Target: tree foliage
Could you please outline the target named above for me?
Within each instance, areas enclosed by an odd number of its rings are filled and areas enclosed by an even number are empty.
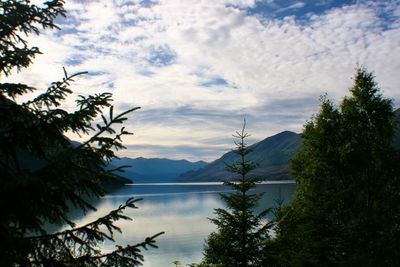
[[[334,265],[355,266],[396,266],[400,264],[399,240],[400,236],[400,183],[399,152],[394,149],[392,144],[395,131],[392,102],[382,96],[372,74],[362,68],[358,68],[354,80],[354,85],[350,90],[351,96],[345,97],[338,108],[330,101],[323,97],[320,112],[305,125],[302,135],[303,143],[302,147],[291,163],[291,168],[297,184],[296,193],[290,204],[278,212],[277,238],[275,242],[276,262],[284,266],[330,266]]]
[[[230,180],[226,180],[224,184],[232,188],[235,192],[231,193],[221,194],[222,200],[226,203],[227,209],[220,208],[215,210],[216,217],[210,219],[217,227],[217,231],[210,234],[206,242],[204,256],[203,265],[212,264],[216,266],[260,266],[260,255],[265,239],[268,238],[268,231],[271,225],[267,223],[265,217],[270,210],[266,209],[259,213],[255,213],[255,209],[261,196],[260,194],[251,194],[250,190],[254,188],[263,179],[259,177],[251,177],[247,174],[256,167],[255,163],[246,160],[246,156],[250,151],[244,140],[250,135],[245,131],[245,123],[242,130],[234,135],[239,141],[235,143],[236,147],[235,152],[240,156],[238,161],[231,165],[227,165],[227,169],[235,175]]]
[[[117,179],[113,172],[120,169],[105,170],[106,163],[115,156],[114,150],[123,149],[122,136],[131,134],[123,128],[118,131],[114,128],[128,119],[125,115],[139,108],[133,108],[119,114],[114,114],[111,93],[103,93],[86,96],[79,96],[76,102],[77,108],[72,112],[62,108],[62,104],[66,97],[72,93],[70,85],[81,73],[70,75],[64,68],[64,76],[61,81],[53,82],[49,88],[30,100],[20,103],[18,97],[37,89],[26,84],[8,83],[0,84],[0,223],[0,266],[134,266],[142,264],[143,258],[140,250],[149,246],[155,247],[154,240],[159,234],[150,237],[141,243],[124,247],[118,246],[115,251],[108,253],[101,252],[100,245],[105,240],[113,241],[114,231],[121,231],[113,222],[122,219],[131,219],[122,213],[127,208],[136,208],[137,199],[131,199],[108,214],[86,225],[77,227],[67,216],[67,211],[72,207],[86,211],[95,209],[88,200],[91,197],[99,197],[105,194],[104,183]],[[27,1],[0,1],[0,72],[4,76],[9,76],[13,69],[27,68],[35,56],[40,53],[38,47],[29,47],[26,37],[33,33],[38,35],[43,28],[55,28],[54,19],[65,14],[62,0],[47,1],[42,8]],[[69,229],[55,233],[47,233],[45,224],[68,225]],[[64,135],[69,132],[88,138],[76,146]],[[93,126],[99,117],[102,121]]]
[[[41,53],[38,47],[29,47],[26,37],[32,33],[39,34],[41,29],[49,28],[53,29],[58,28],[54,21],[57,16],[65,16],[64,1],[60,0],[54,0],[45,2],[43,7],[31,4],[29,0],[1,0],[0,3],[0,49],[1,53],[0,66],[0,70],[4,75],[8,75],[13,68],[21,69],[29,66],[36,55]],[[22,92],[17,90],[15,93]]]

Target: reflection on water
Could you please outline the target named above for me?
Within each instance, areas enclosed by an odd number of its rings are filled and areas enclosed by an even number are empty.
[[[183,263],[201,262],[204,239],[216,228],[207,218],[213,216],[213,209],[225,206],[219,196],[218,192],[228,192],[229,188],[219,184],[211,183],[177,184],[157,185],[151,184],[129,185],[103,198],[97,206],[98,211],[87,215],[77,224],[84,224],[114,209],[131,197],[143,198],[138,204],[139,209],[129,209],[124,213],[131,217],[133,221],[122,221],[117,223],[124,233],[115,235],[116,243],[105,243],[104,250],[113,250],[116,244],[122,245],[138,243],[148,236],[164,231],[165,234],[157,238],[158,249],[150,249],[144,252],[145,258],[144,267],[173,266],[172,262],[177,259]],[[260,209],[275,206],[277,202],[282,201],[287,202],[293,194],[295,187],[294,183],[286,184],[268,184],[258,185],[254,192],[264,192],[263,198],[260,202]]]

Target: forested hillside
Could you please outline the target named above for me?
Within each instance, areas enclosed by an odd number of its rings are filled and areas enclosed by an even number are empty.
[[[284,131],[254,144],[248,148],[252,151],[247,155],[247,159],[257,164],[257,168],[250,173],[265,177],[268,180],[282,180],[291,179],[288,172],[288,164],[291,157],[299,148],[301,144],[301,140],[300,135],[289,131]],[[226,169],[226,164],[231,164],[238,159],[238,154],[232,151],[225,154],[220,158],[209,164],[203,168],[198,170],[185,173],[178,177],[179,181],[189,182],[194,181],[221,181],[229,177],[229,173]]]

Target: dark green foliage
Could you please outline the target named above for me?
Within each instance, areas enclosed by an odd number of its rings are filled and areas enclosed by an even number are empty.
[[[54,23],[54,19],[58,16],[65,16],[65,11],[63,5],[65,1],[59,0],[54,0],[45,2],[43,7],[39,7],[30,3],[30,1],[10,0],[0,0],[0,51],[1,55],[0,62],[0,73],[2,72],[7,76],[13,68],[21,69],[29,66],[36,55],[41,53],[37,47],[29,47],[27,41],[23,38],[31,33],[40,34],[40,28],[59,28]],[[9,92],[11,95],[20,94],[29,89],[22,86],[15,85]]]
[[[350,97],[345,97],[338,109],[330,101],[323,98],[320,112],[305,125],[302,135],[303,145],[298,154],[293,158],[291,167],[297,183],[296,193],[290,204],[278,212],[277,238],[275,242],[276,262],[283,266],[330,266],[334,265],[355,266],[398,266],[400,262],[400,253],[398,249],[400,245],[400,178],[399,152],[392,147],[395,130],[394,125],[394,114],[391,101],[382,96],[372,74],[361,68],[356,73]]]
[[[256,186],[256,184],[262,181],[261,177],[248,176],[248,173],[256,167],[253,162],[246,160],[246,156],[250,151],[245,143],[245,139],[249,136],[245,131],[245,124],[242,131],[233,136],[239,139],[239,142],[235,142],[236,146],[235,152],[240,156],[238,161],[233,164],[227,165],[227,169],[232,173],[236,175],[231,179],[224,182],[224,184],[230,186],[234,191],[233,193],[221,194],[222,200],[226,203],[227,209],[215,209],[216,218],[209,219],[217,226],[217,231],[210,234],[206,243],[205,247],[203,264],[214,264],[224,266],[260,266],[260,254],[263,245],[263,241],[268,238],[268,232],[270,225],[265,218],[270,209],[266,209],[256,215],[254,210],[261,196],[260,194],[250,194],[250,190]]]
[[[396,127],[395,132],[395,137],[393,141],[393,145],[396,149],[400,149],[400,108],[398,108],[394,113],[394,119]]]
[[[64,70],[64,77],[61,81],[52,83],[48,89],[33,99],[22,103],[17,102],[18,96],[37,90],[25,84],[0,83],[0,90],[0,226],[0,266],[131,266],[140,265],[143,259],[139,249],[154,245],[154,239],[157,235],[148,238],[142,243],[125,247],[119,247],[113,252],[105,254],[98,247],[105,240],[113,240],[113,232],[121,230],[113,224],[120,219],[130,219],[121,213],[126,208],[136,208],[137,199],[131,199],[117,209],[89,224],[77,228],[67,216],[67,211],[72,207],[86,211],[95,209],[87,200],[91,197],[97,198],[105,194],[103,185],[117,179],[112,170],[104,170],[107,163],[115,156],[113,150],[123,149],[121,137],[130,134],[123,128],[119,131],[114,130],[115,125],[121,124],[127,119],[126,115],[139,108],[133,108],[120,114],[115,115],[113,111],[111,93],[104,93],[79,97],[76,102],[78,108],[72,112],[62,109],[61,105],[67,95],[71,94],[70,83],[78,76],[85,73],[70,75]],[[13,68],[20,69],[28,66],[35,55],[41,52],[36,48],[30,48],[23,37],[31,33],[39,34],[40,28],[58,28],[53,22],[56,16],[64,14],[63,1],[51,1],[46,3],[43,9],[24,1],[0,1],[1,22],[0,41],[0,72],[7,77]],[[85,142],[75,145],[64,136],[68,132],[88,137]],[[47,233],[45,224],[67,225],[70,229],[57,233]],[[92,128],[92,122],[101,116],[102,122]],[[107,118],[102,112],[108,108]]]

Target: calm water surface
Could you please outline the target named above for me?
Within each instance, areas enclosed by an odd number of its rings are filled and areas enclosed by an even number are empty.
[[[143,199],[137,203],[139,209],[129,209],[124,213],[131,217],[134,221],[123,221],[116,224],[122,228],[123,233],[115,236],[116,243],[104,243],[104,250],[113,250],[116,244],[124,245],[137,243],[142,241],[148,236],[164,231],[165,234],[157,238],[158,249],[151,248],[143,253],[145,257],[144,267],[174,266],[173,261],[178,259],[183,265],[201,261],[204,240],[216,227],[206,218],[213,217],[213,208],[225,207],[218,193],[223,192],[228,192],[230,189],[218,183],[172,183],[170,184],[142,184],[128,185],[123,188],[104,197],[97,206],[98,212],[89,214],[79,221],[78,224],[83,224],[109,212],[123,203],[130,197]],[[258,185],[254,192],[264,192],[259,209],[275,206],[278,201],[288,202],[295,190],[295,183],[288,183],[266,184]]]

